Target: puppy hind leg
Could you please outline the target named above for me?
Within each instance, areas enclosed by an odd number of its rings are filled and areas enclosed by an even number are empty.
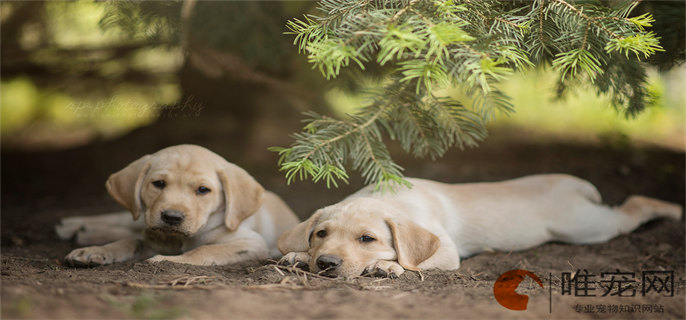
[[[127,211],[89,216],[75,216],[63,218],[60,221],[55,227],[55,231],[58,237],[63,240],[69,240],[75,237],[79,245],[88,245],[101,244],[120,239],[124,237],[101,237],[99,238],[93,237],[94,232],[88,231],[89,229],[98,230],[102,230],[109,227],[113,227],[121,229],[126,228],[130,228],[133,232],[141,230],[144,226],[141,218],[138,222],[133,220],[131,214]],[[83,241],[79,241],[79,237],[83,238]]]
[[[632,195],[626,199],[624,203],[620,206],[614,207],[614,209],[622,212],[634,217],[640,221],[639,224],[654,219],[664,217],[676,220],[680,220],[682,216],[682,207],[677,204],[643,196],[637,195]]]
[[[621,234],[629,233],[645,222],[662,217],[668,217],[678,220],[681,216],[681,206],[642,196],[631,196],[620,206],[612,208],[603,205],[588,203],[577,207],[567,214],[561,215],[551,220],[552,224],[548,229],[551,235],[551,240],[582,244],[596,243],[606,241]]]

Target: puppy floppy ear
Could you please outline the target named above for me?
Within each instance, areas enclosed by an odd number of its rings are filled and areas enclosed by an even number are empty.
[[[111,175],[106,182],[106,189],[113,199],[126,208],[132,213],[134,220],[137,220],[145,209],[141,199],[141,194],[142,182],[150,166],[151,155],[147,155],[133,162],[123,169]]]
[[[220,181],[222,185],[225,202],[225,224],[228,229],[232,231],[237,230],[241,222],[256,212],[262,204],[264,189],[258,182],[243,169],[222,159],[223,162],[217,172]]]
[[[419,271],[417,265],[429,258],[437,251],[440,245],[440,239],[435,235],[412,221],[406,220],[397,222],[389,218],[385,220],[391,231],[396,252],[399,264],[406,269],[414,271]]]
[[[300,223],[291,229],[283,233],[279,238],[276,245],[282,254],[286,254],[290,252],[306,252],[310,247],[310,242],[312,233],[322,213],[321,211],[317,211],[309,218],[305,221]]]

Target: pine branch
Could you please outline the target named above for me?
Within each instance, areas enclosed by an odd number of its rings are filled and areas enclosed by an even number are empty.
[[[306,16],[304,20],[293,19],[288,25],[300,50],[306,53],[310,62],[328,79],[333,79],[349,68],[364,70],[373,63],[386,67],[384,76],[391,85],[369,95],[375,103],[347,119],[339,120],[313,115],[304,132],[294,135],[295,141],[291,147],[277,149],[281,154],[280,164],[290,182],[310,177],[332,181],[342,174],[347,163],[360,172],[367,182],[382,187],[392,182],[402,181],[401,168],[393,162],[384,143],[385,138],[398,141],[405,151],[417,157],[439,157],[453,146],[475,145],[486,136],[485,124],[501,112],[513,112],[509,98],[496,88],[513,72],[549,62],[552,67],[560,71],[559,88],[590,81],[598,93],[609,93],[614,106],[631,116],[643,109],[648,99],[645,88],[645,71],[638,58],[644,59],[662,50],[657,35],[644,31],[653,21],[649,13],[631,18],[629,14],[639,1],[624,1],[611,8],[594,1],[538,0],[531,3],[515,1],[399,0],[371,1],[325,0],[320,2],[321,16]],[[474,101],[468,109],[450,97],[436,97],[436,91],[457,86]]]

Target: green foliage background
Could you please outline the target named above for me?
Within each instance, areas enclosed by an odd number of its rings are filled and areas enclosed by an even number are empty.
[[[288,148],[272,148],[281,155],[280,164],[290,182],[296,179],[326,180],[328,185],[347,178],[346,164],[359,171],[368,183],[376,183],[379,188],[393,187],[394,183],[404,184],[401,168],[392,160],[384,139],[397,140],[405,151],[417,157],[439,157],[452,147],[474,146],[487,136],[486,124],[499,113],[508,114],[514,110],[511,99],[499,89],[499,84],[514,73],[535,67],[549,67],[559,72],[556,88],[557,96],[563,96],[570,87],[591,87],[597,94],[606,95],[613,107],[628,117],[633,117],[654,99],[647,90],[645,59],[663,50],[655,33],[646,30],[654,20],[651,14],[630,15],[640,1],[616,1],[608,5],[599,1],[540,0],[536,1],[421,1],[417,0],[357,1],[325,0],[319,2],[319,14],[291,20],[289,26],[294,42],[312,65],[327,79],[337,78],[347,69],[372,71],[382,84],[381,88],[367,93],[372,104],[342,119],[336,119],[311,113],[303,132],[294,135],[295,143]],[[446,88],[455,88],[464,94],[465,100],[444,93]]]

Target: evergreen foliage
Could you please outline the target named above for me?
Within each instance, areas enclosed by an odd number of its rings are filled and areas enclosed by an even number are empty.
[[[345,69],[381,70],[384,88],[367,93],[373,103],[359,112],[341,120],[310,113],[303,131],[294,135],[295,143],[287,148],[271,148],[280,154],[279,164],[290,182],[297,179],[325,180],[328,185],[347,180],[346,164],[360,172],[367,182],[383,188],[406,183],[402,178],[402,168],[393,162],[384,141],[385,137],[398,141],[405,151],[417,157],[441,157],[451,146],[474,146],[487,135],[485,125],[499,111],[507,113],[513,110],[508,97],[498,90],[498,83],[512,73],[526,68],[549,65],[559,71],[558,94],[562,95],[569,86],[587,85],[609,95],[615,108],[630,118],[644,109],[650,98],[646,90],[646,72],[642,62],[662,49],[655,33],[646,31],[653,21],[651,14],[630,16],[639,1],[613,1],[611,6],[596,0],[477,1],[463,0],[323,0],[319,2],[319,15],[308,15],[288,22],[289,33],[295,36],[294,43],[313,66],[327,79],[338,78]],[[448,96],[441,96],[441,88],[459,87],[473,102],[468,106]]]
[[[368,183],[375,183],[380,187],[393,187],[393,182],[404,184],[402,169],[391,158],[385,141],[394,139],[407,152],[417,157],[440,157],[451,147],[475,146],[487,136],[485,125],[499,113],[508,113],[514,110],[507,96],[498,90],[498,83],[514,72],[533,67],[550,67],[560,71],[555,92],[562,97],[569,87],[588,86],[597,93],[609,96],[614,107],[627,117],[633,117],[653,100],[646,88],[645,61],[666,69],[684,61],[684,2],[624,0],[603,1],[592,0],[320,0],[317,14],[290,20],[287,26],[297,48],[326,79],[335,79],[340,87],[359,89],[353,74],[376,77],[382,88],[365,92],[372,104],[342,120],[308,112],[304,130],[294,135],[295,142],[288,148],[271,148],[280,154],[279,164],[290,182],[300,179],[323,180],[330,187],[348,179],[347,167],[359,171]],[[277,73],[284,64],[284,42],[279,30],[285,10],[282,2],[197,2],[188,30],[191,39],[216,49],[236,53],[262,69]],[[107,12],[101,23],[104,28],[119,27],[133,37],[177,45],[181,36],[179,14],[184,2],[107,1]],[[442,94],[445,88],[458,88],[469,99],[462,101]]]
[[[179,13],[181,6],[181,2],[171,1],[108,1],[105,7],[105,13],[100,21],[100,27],[105,30],[115,29],[119,29],[131,39],[142,39],[154,44],[164,42],[169,45],[178,43],[178,29],[172,27],[180,24],[180,17]]]

